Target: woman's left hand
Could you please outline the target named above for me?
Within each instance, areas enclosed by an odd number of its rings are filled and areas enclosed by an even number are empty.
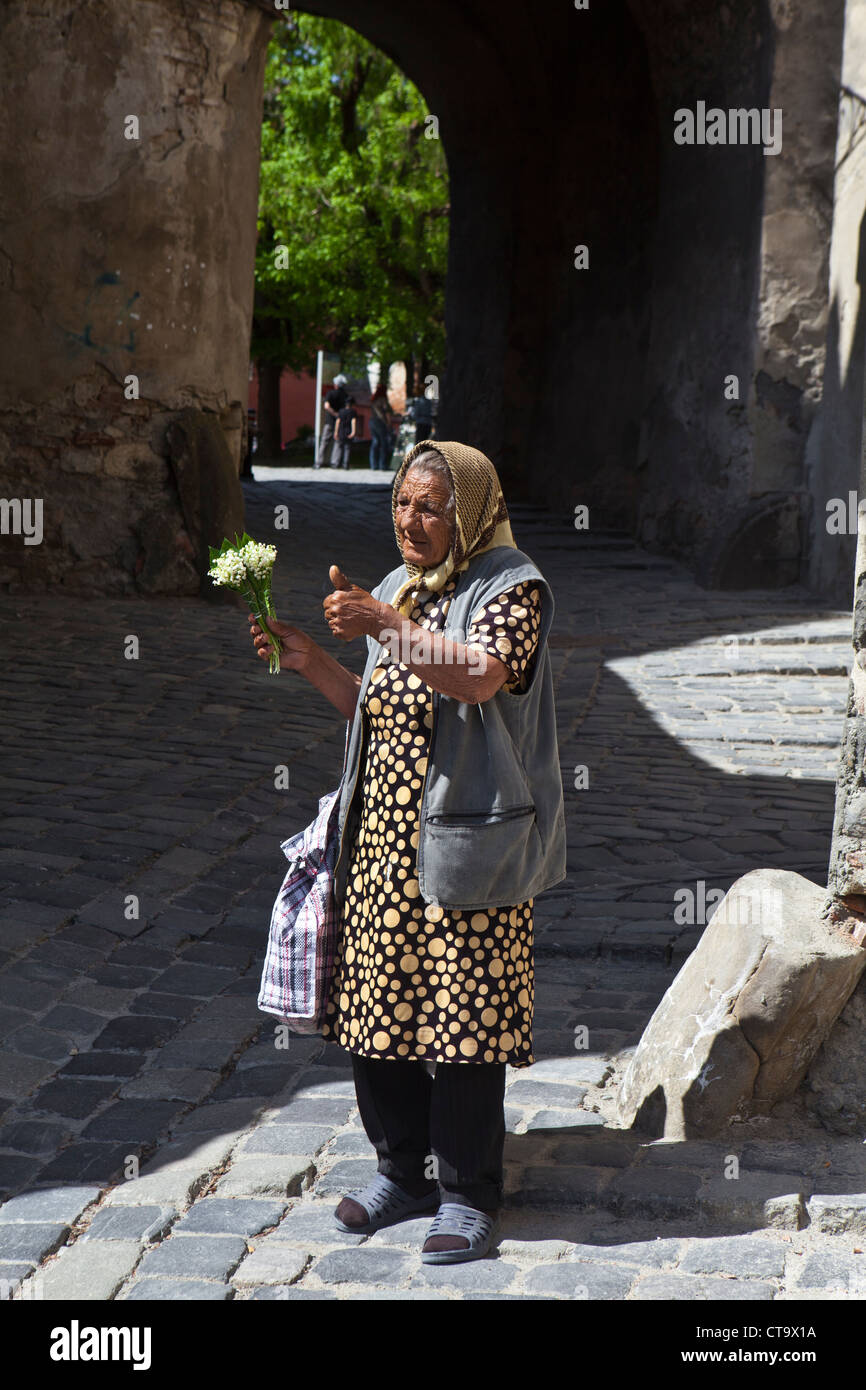
[[[348,641],[362,635],[376,635],[383,625],[385,607],[368,592],[348,580],[337,565],[332,565],[328,574],[335,591],[323,600],[325,616],[331,630],[340,640]]]

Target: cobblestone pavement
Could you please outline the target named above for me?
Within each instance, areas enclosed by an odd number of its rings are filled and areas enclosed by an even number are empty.
[[[243,609],[191,600],[86,600],[62,594],[0,601],[5,640],[6,817],[0,826],[0,1097],[0,1293],[51,1299],[320,1299],[324,1298],[857,1299],[866,1294],[866,1149],[816,1128],[797,1100],[770,1121],[736,1124],[720,1143],[650,1144],[614,1127],[612,1102],[627,1053],[703,927],[705,894],[755,867],[778,865],[824,880],[849,656],[849,617],[798,592],[706,594],[674,563],[644,554],[623,537],[576,532],[567,518],[514,507],[515,535],[550,578],[559,605],[552,639],[568,817],[569,879],[537,902],[536,1065],[508,1076],[507,1203],[495,1258],[448,1269],[419,1264],[426,1219],[363,1238],[342,1236],[330,1220],[339,1195],[374,1171],[370,1148],[357,1118],[345,1053],[316,1039],[285,1038],[255,1006],[268,914],[285,866],[279,842],[303,827],[340,776],[345,726],[321,697],[287,673],[273,679],[253,656]],[[279,533],[278,607],[360,671],[362,648],[333,643],[320,615],[331,561],[369,588],[395,563],[387,478],[316,479],[306,473],[246,484],[249,529],[269,536],[277,504],[289,505],[290,530]],[[674,893],[694,892],[692,921],[674,921]],[[274,788],[278,766],[289,767],[289,788]]]

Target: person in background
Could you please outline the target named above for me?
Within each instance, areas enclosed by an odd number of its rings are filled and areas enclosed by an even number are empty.
[[[331,467],[348,469],[350,460],[351,442],[356,436],[358,415],[354,408],[355,401],[353,396],[349,395],[346,399],[346,403],[340,410],[337,417],[331,461]]]
[[[380,384],[373,395],[371,407],[370,426],[371,433],[370,468],[376,470],[388,470],[394,445],[393,418],[385,386]]]
[[[317,455],[314,465],[317,469],[323,466],[329,450],[332,450],[335,436],[335,427],[339,411],[345,407],[347,402],[347,394],[345,390],[347,378],[339,373],[334,379],[333,386],[324,396],[322,429]]]
[[[433,403],[425,393],[420,374],[416,371],[413,382],[413,393],[407,402],[406,417],[415,425],[414,443],[433,437]]]
[[[256,449],[258,432],[257,421],[257,411],[253,408],[249,408],[247,412],[247,426],[246,443],[243,466],[240,476],[255,481],[252,469],[252,456]]]

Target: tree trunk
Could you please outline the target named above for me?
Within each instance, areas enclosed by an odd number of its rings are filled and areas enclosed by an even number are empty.
[[[258,433],[258,454],[260,458],[278,458],[282,453],[282,440],[280,412],[280,380],[283,368],[271,362],[259,360],[257,364],[258,382],[258,409],[257,413]]]

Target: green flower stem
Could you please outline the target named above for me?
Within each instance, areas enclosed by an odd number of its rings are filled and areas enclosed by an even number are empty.
[[[274,674],[280,671],[280,654],[282,650],[282,644],[279,637],[273,632],[265,619],[269,616],[275,616],[273,605],[268,590],[269,586],[266,582],[259,588],[248,571],[247,580],[250,593],[242,590],[244,598],[250,605],[257,621],[269,638],[272,649],[269,659],[269,673]]]
[[[256,615],[264,630],[268,633],[272,646],[272,651],[269,657],[269,673],[272,674],[278,673],[280,669],[280,655],[282,648],[280,640],[271,630],[261,615]]]

